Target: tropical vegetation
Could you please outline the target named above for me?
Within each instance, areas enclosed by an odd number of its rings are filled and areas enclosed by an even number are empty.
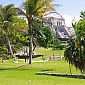
[[[32,62],[33,49],[32,51],[33,47],[32,48],[33,45],[33,40],[32,42],[33,38],[33,34],[34,24],[35,19],[37,22],[38,18],[40,20],[42,20],[43,16],[48,12],[53,9],[53,8],[50,3],[51,2],[53,1],[51,0],[47,0],[49,1],[45,0],[44,1],[38,0],[26,0],[24,4],[23,2],[23,7],[26,12],[25,12],[21,9],[20,8],[16,8],[16,10],[20,11],[18,12],[24,15],[27,19],[28,23],[28,27],[29,39],[29,64],[33,63]]]
[[[51,45],[53,41],[54,35],[53,31],[50,28],[50,27],[44,25],[43,21],[43,17],[48,14],[50,14],[47,12],[51,12],[49,11],[53,10],[53,6],[50,3],[53,1],[51,0],[47,1],[47,0],[42,1],[40,0],[27,0],[23,3],[22,10],[21,8],[17,8],[12,4],[8,5],[3,7],[4,6],[0,6],[0,30],[1,28],[0,32],[1,36],[0,35],[1,41],[1,56],[5,56],[10,55],[10,52],[13,59],[14,57],[15,59],[14,53],[16,53],[18,49],[22,48],[22,46],[29,46],[29,54],[27,53],[29,57],[29,64],[31,64],[32,60],[33,51],[35,50],[36,46],[45,47],[45,48],[50,47],[52,47],[52,45]],[[27,36],[28,35],[30,36]]]
[[[80,70],[80,71],[84,73],[85,71],[85,21],[84,14],[83,16],[84,12],[83,12],[83,15],[81,11],[81,15],[83,18],[79,20],[79,21],[74,24],[73,23],[74,30],[75,28],[76,38],[75,39],[71,38],[70,37],[69,45],[67,47],[67,49],[66,49],[64,54],[65,58],[69,63],[70,64],[74,65],[74,66]]]
[[[29,53],[26,49],[27,55],[29,58],[29,64],[33,63],[32,62],[33,51],[35,50],[36,52],[36,47],[38,52],[38,48],[37,47],[51,48],[53,48],[54,51],[53,51],[49,53],[48,54],[52,53],[54,56],[54,53],[56,50],[63,49],[63,45],[61,45],[61,41],[56,38],[55,39],[55,35],[52,29],[43,22],[43,18],[46,18],[43,16],[45,16],[51,13],[51,11],[54,11],[53,5],[51,5],[51,3],[53,0],[27,0],[23,3],[22,8],[18,8],[13,5],[14,4],[10,4],[6,6],[4,6],[0,5],[0,57],[2,57],[2,63],[4,59],[9,59],[14,58],[14,60],[16,59],[15,56],[16,52],[22,50],[23,46],[25,48],[29,47]],[[85,11],[81,11],[81,16],[80,14],[81,19],[79,21],[72,24],[75,31],[75,36],[71,36],[69,41],[68,41],[69,43],[64,53],[65,60],[69,62],[69,68],[71,64],[73,65],[83,73],[85,72]],[[48,58],[47,54],[46,53],[46,58]],[[43,48],[41,48],[42,51]],[[44,53],[45,55],[45,52]],[[71,72],[71,69],[70,70]]]

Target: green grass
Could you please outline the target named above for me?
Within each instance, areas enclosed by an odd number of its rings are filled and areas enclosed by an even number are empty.
[[[85,85],[85,80],[83,79],[66,78],[64,77],[51,76],[43,75],[36,75],[37,72],[46,71],[52,72],[63,73],[70,73],[69,71],[69,67],[67,63],[63,60],[53,61],[44,62],[38,63],[40,62],[34,63],[31,65],[27,65],[29,64],[22,62],[24,63],[18,62],[20,63],[11,63],[11,59],[10,61],[5,61],[4,63],[0,63],[0,85],[49,85],[47,84],[52,85]],[[72,73],[75,74],[79,74],[80,72],[73,67],[72,68]]]
[[[50,48],[44,49],[46,48],[36,48],[35,50],[36,54],[39,54],[44,55],[44,58],[50,58],[48,57],[53,56],[54,53],[54,56],[63,56],[64,54],[64,50],[53,50]],[[43,57],[38,57],[41,58]]]
[[[5,60],[4,63],[1,63],[0,61],[0,85],[85,85],[85,80],[83,79],[72,78],[60,77],[54,76],[40,75],[36,75],[37,72],[41,72],[46,71],[54,73],[56,72],[57,73],[65,73],[70,74],[69,67],[68,63],[66,62],[65,61],[65,60],[52,61],[44,62],[36,62],[32,63],[32,65],[27,64],[29,63],[23,63],[25,62],[21,60],[17,60],[20,62],[18,63],[13,63],[13,60]],[[44,55],[45,58],[52,56],[54,52],[54,55],[62,55],[64,54],[64,50],[53,50],[49,48],[50,49],[38,48],[37,47],[36,52],[37,54],[41,54]],[[70,66],[72,67],[72,73],[75,74],[80,74],[80,71],[75,69],[75,67],[74,66]],[[36,59],[40,59],[41,57],[40,58],[36,58]]]

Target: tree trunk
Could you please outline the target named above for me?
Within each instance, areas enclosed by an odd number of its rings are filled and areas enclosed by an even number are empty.
[[[11,53],[12,59],[13,57],[15,62],[15,57],[13,53],[11,44],[9,39],[7,35],[6,36],[8,43],[9,49]]]
[[[2,57],[2,64],[3,62],[3,55]]]
[[[33,35],[32,30],[32,19],[28,19],[29,32],[29,64],[32,64],[32,57],[33,53],[32,48],[33,44],[32,39]]]
[[[71,76],[72,75],[71,66],[69,62],[69,68]]]
[[[37,46],[33,45],[34,46],[33,51],[34,52],[36,47]]]
[[[33,53],[32,48],[32,29],[29,29],[29,64],[33,63],[32,62],[32,57]]]

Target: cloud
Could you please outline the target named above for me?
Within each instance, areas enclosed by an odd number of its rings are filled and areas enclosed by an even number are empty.
[[[62,15],[65,20],[65,22],[66,26],[71,27],[72,26],[72,22],[75,21],[81,20],[80,19],[80,17],[78,16],[74,16],[66,15]]]

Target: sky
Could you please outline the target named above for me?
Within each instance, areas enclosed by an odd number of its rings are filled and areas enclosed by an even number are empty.
[[[55,0],[54,3],[56,3],[60,5],[57,9],[57,10],[62,16],[63,14],[63,18],[64,17],[66,21],[66,25],[68,26],[72,26],[72,24],[71,24],[74,19],[76,21],[80,19],[79,15],[80,17],[80,12],[85,10],[85,0]]]
[[[10,4],[15,4],[17,6],[21,6],[22,4],[22,2],[26,1],[24,0],[0,0],[0,4],[5,5],[3,6]]]
[[[85,0],[54,0],[54,3],[61,5],[60,6],[56,8],[59,13],[64,17],[66,21],[66,25],[69,26],[71,26],[71,23],[73,19],[78,20],[80,15],[80,12],[85,10]],[[5,5],[13,3],[14,4],[17,6],[21,6],[22,2],[26,1],[24,0],[0,0],[0,4],[1,4],[5,6]]]
[[[54,1],[62,6],[58,7],[58,10],[63,14],[65,14],[73,16],[79,16],[81,11],[84,11],[85,9],[85,0],[56,0]]]

